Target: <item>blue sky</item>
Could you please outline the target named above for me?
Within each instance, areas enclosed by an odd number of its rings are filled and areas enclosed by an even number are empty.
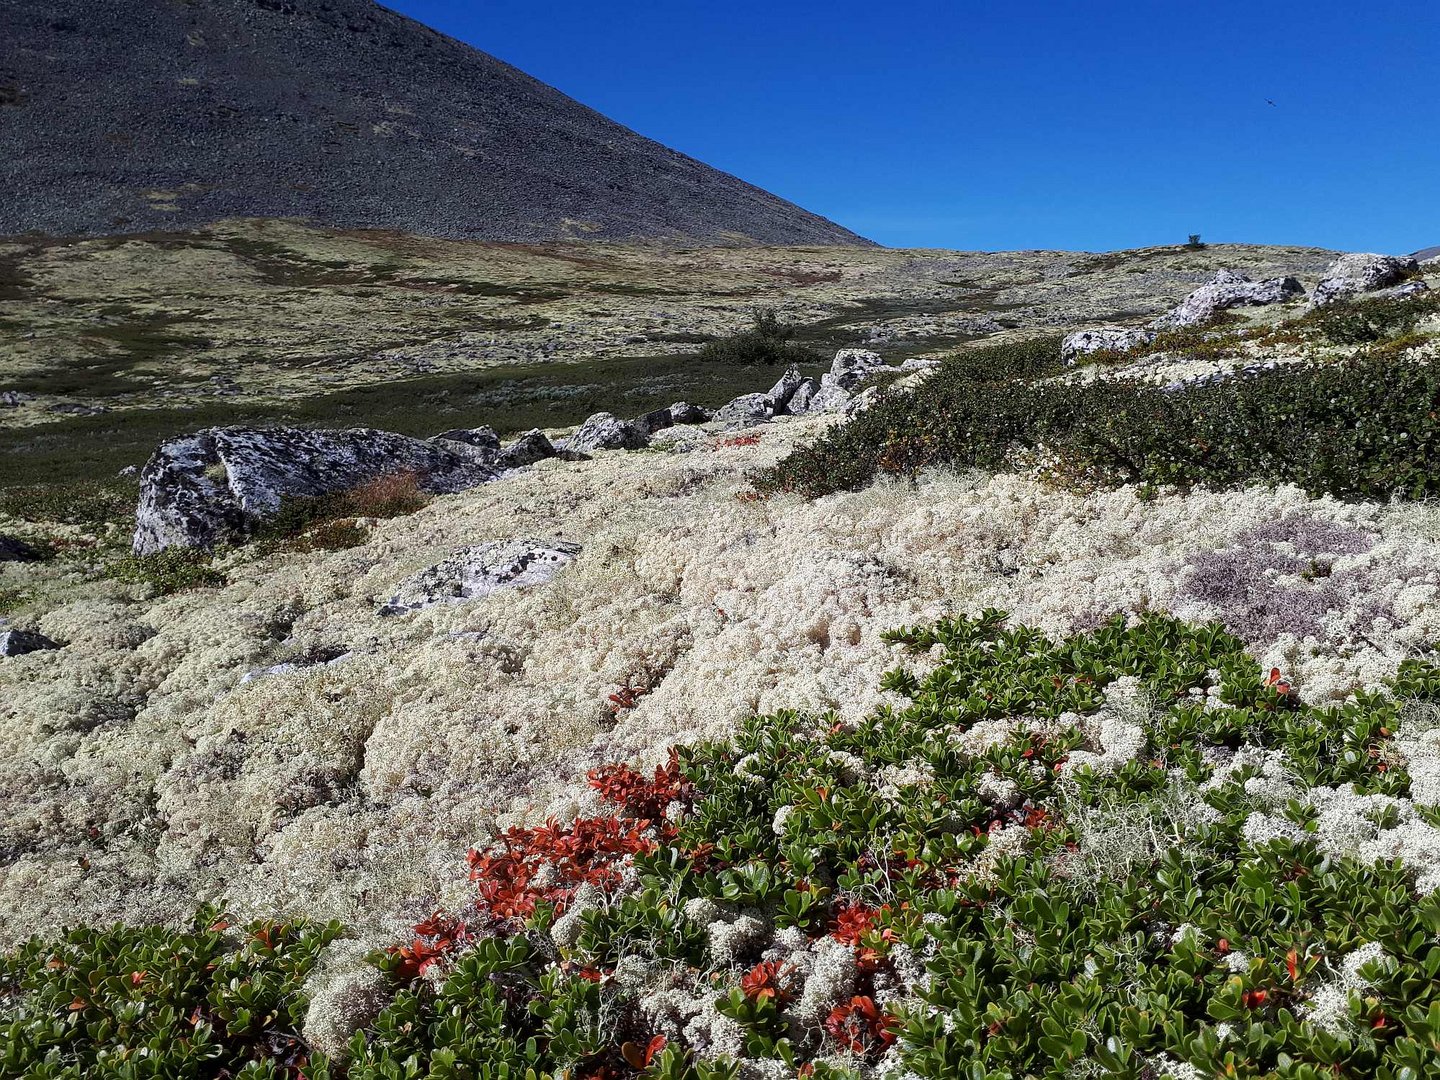
[[[670,0],[389,0],[387,5],[498,56],[641,133],[777,193],[887,245],[981,249],[1052,248],[1102,250],[1182,241],[1194,231],[1211,241],[1282,243],[1400,252],[1440,243],[1440,4],[1429,0],[1154,0],[912,1],[812,3]]]

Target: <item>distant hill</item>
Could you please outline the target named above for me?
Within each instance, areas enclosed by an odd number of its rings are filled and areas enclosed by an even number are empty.
[[[1413,253],[1413,257],[1421,261],[1440,256],[1440,246],[1433,246],[1425,248]]]
[[[34,231],[62,235],[185,229],[228,217],[296,217],[331,226],[393,229],[439,236],[524,241],[571,237],[805,244],[869,243],[843,227],[638,135],[503,62],[366,0],[0,0],[0,235]]]

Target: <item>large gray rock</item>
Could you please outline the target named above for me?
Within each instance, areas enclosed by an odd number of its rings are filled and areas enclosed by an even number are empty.
[[[1366,299],[1403,299],[1430,291],[1427,283],[1420,279],[1407,280],[1401,284],[1378,290],[1366,295]]]
[[[826,373],[822,375],[820,387],[809,402],[807,411],[811,413],[842,412],[850,403],[853,397],[852,392],[841,383],[848,376],[838,376],[832,373]]]
[[[628,422],[644,431],[648,436],[652,436],[661,431],[673,426],[675,421],[670,408],[665,408],[652,411],[635,418]]]
[[[774,414],[769,396],[760,392],[739,396],[717,410],[713,417],[714,421],[732,426],[746,427],[765,422]]]
[[[805,380],[796,366],[790,365],[766,395],[772,415],[785,413],[790,400]]]
[[[1060,356],[1064,363],[1074,365],[1081,356],[1101,351],[1127,352],[1148,344],[1155,338],[1156,332],[1152,329],[1110,326],[1088,329],[1074,332],[1065,336],[1061,343]]]
[[[0,563],[7,562],[32,562],[41,560],[41,552],[31,545],[17,538],[4,535],[0,535]]]
[[[51,651],[60,647],[57,643],[38,633],[15,629],[0,630],[0,657],[12,657],[40,651]]]
[[[1220,269],[1210,281],[1188,295],[1182,303],[1151,324],[1154,328],[1167,329],[1199,325],[1209,321],[1223,310],[1241,306],[1261,306],[1291,301],[1303,297],[1303,287],[1295,277],[1279,277],[1256,282],[1237,272]]]
[[[813,410],[813,401],[820,388],[819,383],[811,378],[805,378],[795,390],[787,403],[787,411],[793,415],[803,415]]]
[[[862,373],[870,369],[885,366],[882,357],[874,351],[855,348],[845,348],[837,351],[832,361],[831,374],[838,377],[853,373]]]
[[[1312,306],[1321,306],[1345,298],[1382,289],[1399,284],[1408,277],[1417,273],[1419,268],[1417,260],[1410,257],[1387,256],[1373,253],[1354,253],[1340,256],[1327,270],[1315,289],[1312,298]]]
[[[565,443],[566,449],[587,453],[597,450],[642,449],[649,444],[649,434],[641,427],[629,421],[622,421],[607,411],[591,415]]]
[[[503,449],[495,458],[495,466],[502,471],[527,466],[544,459],[557,456],[557,449],[541,429],[532,429],[520,435],[508,446]]]
[[[580,554],[580,545],[554,540],[546,541],[515,539],[483,544],[464,549],[401,582],[393,596],[380,610],[380,615],[396,615],[425,608],[440,603],[455,603],[482,598],[503,589],[546,583]]]
[[[668,408],[674,425],[693,425],[708,422],[712,416],[710,412],[702,407],[681,401],[674,403]]]
[[[443,432],[433,437],[433,440],[456,442],[480,450],[488,450],[498,453],[501,448],[501,441],[497,433],[487,426],[468,429],[454,429]]]
[[[423,490],[452,493],[488,481],[498,475],[494,469],[444,445],[371,429],[327,430],[231,427],[208,429],[164,442],[141,470],[139,502],[133,548],[136,554],[151,554],[173,546],[203,547],[244,540],[262,520],[276,513],[286,500],[322,496],[349,490],[380,477],[404,473],[414,474]]]

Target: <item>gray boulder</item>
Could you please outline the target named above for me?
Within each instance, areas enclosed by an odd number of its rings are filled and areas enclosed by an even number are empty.
[[[38,633],[16,629],[0,630],[0,656],[13,657],[35,652],[56,650],[60,647],[57,643]]]
[[[862,373],[870,369],[885,366],[884,362],[880,355],[874,351],[855,348],[839,349],[832,360],[831,374],[840,377],[853,373]]]
[[[1353,253],[1339,257],[1327,270],[1315,289],[1312,298],[1312,306],[1320,306],[1355,295],[1374,292],[1401,283],[1408,277],[1418,273],[1419,265],[1415,258],[1388,256],[1371,253]]]
[[[641,427],[629,421],[622,421],[607,411],[591,415],[575,434],[565,441],[565,447],[570,450],[588,453],[596,450],[641,449],[649,445],[649,434]]]
[[[1367,295],[1365,299],[1401,299],[1421,294],[1430,291],[1426,282],[1415,278],[1398,285],[1378,290]]]
[[[1150,325],[1155,328],[1164,329],[1194,326],[1210,321],[1221,311],[1238,306],[1261,306],[1286,302],[1303,297],[1303,287],[1295,277],[1281,277],[1255,282],[1242,274],[1227,270],[1219,270],[1210,281],[1193,292],[1179,305]]]
[[[444,445],[371,429],[326,430],[230,427],[208,429],[164,442],[141,470],[140,493],[133,547],[136,554],[151,554],[173,546],[207,547],[245,539],[261,521],[277,512],[286,500],[335,494],[387,475],[413,473],[424,490],[449,493],[484,483],[498,475],[495,469]]]
[[[1060,356],[1063,362],[1072,366],[1083,355],[1104,351],[1125,352],[1149,344],[1156,337],[1156,331],[1148,329],[1110,326],[1077,331],[1065,336],[1061,343]]]
[[[540,429],[532,429],[517,437],[511,444],[503,449],[495,458],[495,467],[503,471],[523,467],[557,455],[557,449]]]
[[[629,422],[651,436],[674,425],[675,421],[670,407],[652,411],[635,418]]]
[[[942,363],[941,359],[916,357],[905,360],[899,365],[898,370],[904,372],[928,371],[940,367]]]
[[[0,393],[0,407],[18,407],[27,401],[31,399],[31,395],[16,391],[4,391]]]
[[[821,413],[842,411],[849,405],[853,396],[850,390],[841,384],[844,376],[837,376],[832,373],[824,373],[819,388],[810,400],[807,411],[811,413]]]
[[[787,411],[793,415],[802,415],[812,411],[814,399],[820,388],[819,384],[813,378],[805,378],[791,396],[787,403]]]
[[[565,566],[574,561],[582,549],[579,545],[555,540],[544,541],[515,539],[488,543],[464,549],[405,580],[379,614],[389,616],[419,610],[440,603],[455,603],[482,598],[503,589],[547,583]]]
[[[681,401],[674,403],[668,408],[674,425],[688,425],[701,424],[707,422],[711,419],[711,413],[702,407]]]
[[[765,396],[769,402],[772,415],[785,413],[790,400],[805,380],[796,366],[791,365]]]
[[[17,538],[4,535],[0,535],[0,563],[7,562],[32,562],[41,560],[41,552],[31,545]]]
[[[498,453],[501,448],[501,441],[497,433],[487,425],[470,429],[453,429],[434,436],[432,440],[451,441],[482,450],[489,450]]]
[[[737,397],[719,409],[714,415],[714,421],[732,426],[746,427],[765,422],[774,414],[769,396],[760,392]]]

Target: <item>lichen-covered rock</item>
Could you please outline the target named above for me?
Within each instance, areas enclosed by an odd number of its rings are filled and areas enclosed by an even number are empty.
[[[589,417],[565,443],[566,449],[586,453],[598,450],[625,450],[642,449],[649,444],[649,434],[641,427],[633,422],[620,420],[609,412],[600,412]]]
[[[885,366],[883,360],[879,354],[873,351],[855,348],[845,348],[837,351],[832,361],[831,374],[838,377],[854,374],[861,374],[873,368]]]
[[[1303,296],[1303,287],[1295,277],[1279,277],[1256,282],[1237,272],[1220,269],[1211,280],[1188,295],[1182,303],[1150,325],[1161,329],[1203,325],[1225,309],[1242,306],[1260,306],[1287,302]]]
[[[899,365],[898,370],[904,372],[912,372],[933,370],[941,366],[942,362],[939,358],[915,357],[904,361]]]
[[[436,435],[432,440],[450,441],[460,443],[481,450],[499,452],[501,448],[501,441],[497,433],[487,425],[469,429],[452,429]]]
[[[847,407],[854,396],[842,383],[842,379],[847,377],[854,378],[853,374],[849,376],[837,376],[831,372],[822,375],[820,387],[809,402],[807,411],[811,413],[834,412],[840,411]]]
[[[396,615],[442,603],[455,603],[482,598],[502,589],[547,583],[582,551],[579,545],[556,540],[545,541],[516,539],[487,543],[464,549],[403,581],[388,603],[379,610],[381,615]]]
[[[495,465],[500,471],[523,467],[557,455],[557,449],[540,429],[532,429],[519,436],[499,453],[495,460]]]
[[[713,419],[717,422],[740,427],[750,426],[768,421],[773,414],[770,398],[765,393],[753,393],[739,396],[720,408],[714,415]]]
[[[675,421],[671,409],[667,407],[646,413],[628,422],[644,431],[647,435],[651,436],[674,425]]]
[[[1372,253],[1351,253],[1339,257],[1327,270],[1315,289],[1312,298],[1312,306],[1320,306],[1361,293],[1369,293],[1402,283],[1407,277],[1418,272],[1419,265],[1415,258],[1388,256]]]
[[[803,415],[813,410],[813,401],[820,388],[818,382],[811,378],[805,378],[795,390],[787,402],[786,409],[792,415]]]
[[[259,522],[277,512],[287,499],[321,496],[351,489],[388,474],[413,473],[422,487],[433,492],[455,492],[495,478],[496,471],[469,455],[439,444],[373,429],[327,430],[231,427],[208,429],[164,442],[141,470],[141,488],[133,546],[135,554],[151,554],[173,546],[207,546],[245,539]]]
[[[781,414],[787,411],[787,407],[792,397],[805,381],[797,366],[791,365],[769,391],[766,396],[769,402],[772,414]]]
[[[0,630],[0,656],[12,657],[40,651],[51,651],[60,647],[57,643],[41,634],[17,629]]]
[[[1143,328],[1113,327],[1093,328],[1074,332],[1065,336],[1061,343],[1060,356],[1064,363],[1074,365],[1080,356],[1100,351],[1127,352],[1150,343],[1156,335],[1155,331]]]
[[[40,560],[41,554],[38,549],[20,539],[0,534],[0,563],[7,562],[32,562]]]
[[[681,401],[673,404],[668,408],[674,425],[693,425],[708,422],[711,418],[711,413],[702,407]]]
[[[1381,289],[1367,295],[1366,299],[1401,299],[1429,292],[1429,285],[1424,280],[1414,279],[1402,283],[1402,284]]]

